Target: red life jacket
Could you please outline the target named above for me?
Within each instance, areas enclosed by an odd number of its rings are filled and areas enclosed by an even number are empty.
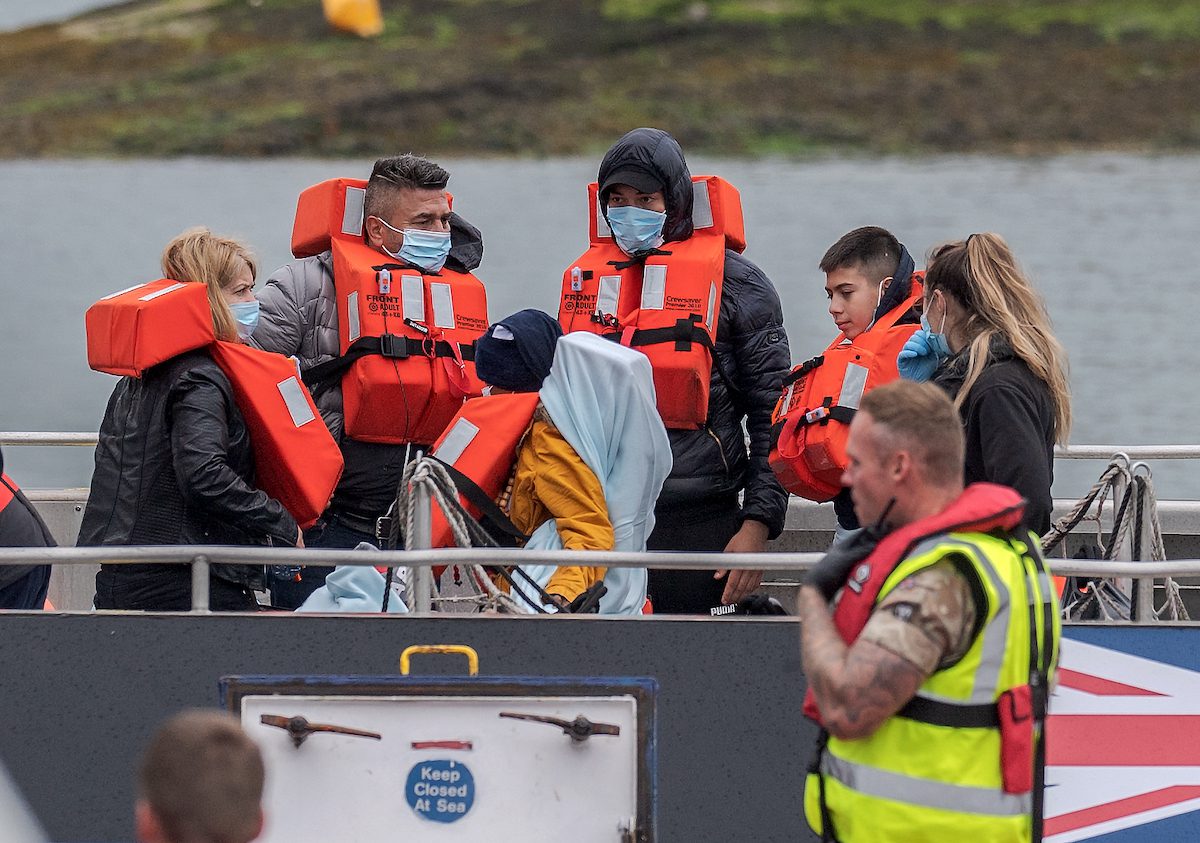
[[[468,397],[481,395],[482,387],[474,371],[474,342],[488,327],[485,287],[473,274],[446,268],[434,275],[400,264],[364,241],[365,180],[332,179],[306,189],[299,197],[292,238],[292,253],[301,258],[332,249],[341,355],[348,363],[341,378],[346,434],[360,441],[397,444],[433,442]]]
[[[831,500],[842,489],[841,478],[847,464],[846,447],[850,422],[865,392],[899,378],[896,356],[920,326],[895,324],[922,296],[922,273],[914,273],[911,295],[882,316],[868,329],[851,341],[840,334],[823,354],[798,366],[784,379],[783,390],[772,416],[772,446],[768,460],[784,488],[800,497],[821,502]]]
[[[15,497],[15,493],[19,488],[15,482],[6,474],[0,473],[0,512],[3,512]]]
[[[982,482],[972,484],[943,511],[900,527],[885,536],[868,556],[854,568],[840,594],[832,619],[846,645],[852,645],[870,618],[882,586],[895,568],[918,544],[931,537],[954,532],[987,532],[998,529],[1013,530],[1020,524],[1024,513],[1025,503],[1018,493],[1005,486]],[[806,693],[803,709],[805,715],[820,723],[820,716],[814,696],[810,688]]]
[[[603,335],[643,352],[651,361],[658,408],[666,428],[699,429],[706,419],[727,247],[739,253],[746,247],[740,197],[735,187],[715,176],[695,176],[694,180],[693,235],[685,240],[663,243],[661,253],[633,263],[618,247],[599,207],[597,183],[588,188],[590,248],[564,272],[558,317],[565,331],[587,331]]]
[[[217,341],[209,349],[215,362],[229,378],[237,405],[246,422],[255,459],[255,486],[279,501],[303,529],[311,527],[326,509],[343,470],[343,456],[320,416],[309,392],[300,379],[294,360],[237,343]]]
[[[216,340],[206,285],[162,279],[130,287],[103,297],[87,310],[85,320],[89,366],[94,370],[121,376],[140,377],[145,370],[185,352],[206,346]]]
[[[479,397],[466,402],[434,445],[432,455],[469,479],[489,501],[494,501],[503,492],[512,472],[520,442],[531,424],[539,399],[538,393],[515,393]],[[449,524],[439,508],[434,506],[432,523],[432,547],[448,547],[456,545]],[[479,518],[485,513],[461,494],[460,500],[474,517]]]
[[[236,343],[216,341],[205,284],[160,280],[102,298],[86,312],[90,368],[112,374],[140,377],[147,368],[179,354],[206,347],[230,381],[235,400],[246,422],[254,455],[257,487],[279,501],[303,529],[312,526],[326,507],[344,467],[340,450],[319,416],[306,387],[301,382],[293,360]]]

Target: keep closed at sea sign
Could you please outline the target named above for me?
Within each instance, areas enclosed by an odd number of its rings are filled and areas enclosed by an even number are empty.
[[[460,819],[470,811],[475,798],[475,783],[470,771],[462,762],[438,759],[419,762],[413,766],[407,777],[406,796],[410,808],[419,816],[432,821],[450,823]]]

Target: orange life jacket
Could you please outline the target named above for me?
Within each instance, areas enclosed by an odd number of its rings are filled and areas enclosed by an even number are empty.
[[[600,209],[596,182],[588,186],[590,246],[586,252],[564,272],[558,317],[565,331],[591,331],[643,352],[651,361],[658,408],[666,428],[698,429],[706,420],[727,248],[740,253],[746,247],[739,192],[733,186],[716,176],[697,176],[693,178],[694,194],[693,220],[694,232],[687,240],[663,243],[660,254],[653,254],[642,261],[631,261],[618,247]]]
[[[121,376],[140,377],[145,370],[185,352],[206,346],[216,340],[206,285],[162,279],[130,287],[103,297],[88,309],[85,316],[88,362],[91,369]]]
[[[341,357],[304,374],[310,384],[325,377],[321,372],[341,373],[346,435],[363,442],[427,444],[436,438],[468,397],[481,395],[482,387],[474,371],[474,342],[488,327],[485,287],[473,274],[444,268],[437,274],[424,274],[370,247],[364,240],[365,181],[335,178],[307,188],[299,197],[292,238],[292,253],[300,258],[332,249]]]
[[[321,418],[309,392],[300,379],[295,363],[291,359],[237,343],[217,341],[209,349],[215,362],[229,378],[236,402],[246,422],[255,459],[255,486],[279,501],[303,529],[311,527],[326,509],[343,470],[343,455]]]
[[[326,507],[344,467],[340,450],[319,416],[306,387],[301,382],[294,362],[286,357],[234,343],[216,341],[205,284],[160,280],[102,298],[87,313],[89,365],[97,371],[138,377],[151,366],[188,351],[206,348],[230,381],[236,403],[245,420],[255,461],[256,486],[283,505],[303,529],[312,526]]]
[[[917,325],[895,324],[922,297],[922,275],[914,272],[911,295],[883,315],[868,329],[850,341],[841,333],[822,354],[794,368],[784,380],[782,393],[772,416],[772,444],[769,461],[782,485],[791,493],[813,501],[829,501],[842,489],[841,478],[847,464],[846,447],[850,422],[865,391],[899,378],[897,356],[905,343],[918,329]]]
[[[474,517],[482,518],[490,508],[473,503],[481,492],[486,501],[494,501],[503,492],[515,465],[518,446],[532,422],[539,398],[538,393],[516,393],[478,397],[466,402],[434,445],[432,456],[440,460],[452,469],[452,473],[464,476],[478,491],[472,490],[472,496],[460,495],[460,499]],[[440,510],[435,505],[432,522],[432,547],[453,547],[455,543],[449,524]],[[465,486],[457,475],[455,479],[460,491]]]
[[[6,474],[0,473],[0,512],[3,512],[15,497],[15,493],[19,488],[15,482]]]

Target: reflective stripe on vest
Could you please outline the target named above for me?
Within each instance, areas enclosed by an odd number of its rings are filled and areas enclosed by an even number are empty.
[[[979,662],[976,670],[971,694],[965,699],[956,699],[930,692],[918,692],[917,696],[944,703],[962,705],[994,702],[1009,636],[1011,613],[1011,599],[1010,592],[981,548],[970,542],[954,537],[944,537],[926,540],[913,551],[913,557],[922,556],[938,547],[957,546],[969,553],[976,568],[985,574],[998,598],[995,614],[982,631],[983,638]]]
[[[936,809],[1003,817],[1027,814],[1031,808],[1031,794],[1008,794],[999,789],[976,787],[940,782],[866,766],[835,757],[825,753],[821,763],[821,772],[860,794]]]

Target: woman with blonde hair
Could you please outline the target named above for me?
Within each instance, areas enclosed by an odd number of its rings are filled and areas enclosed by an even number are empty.
[[[280,502],[256,488],[249,430],[235,400],[229,379],[204,349],[186,352],[146,370],[140,378],[122,377],[111,396],[100,428],[93,476],[78,545],[218,544],[303,546],[297,524]],[[245,245],[198,227],[180,234],[168,244],[162,255],[163,275],[174,280],[206,284],[216,337],[235,341],[251,334],[258,312],[253,293],[255,264]],[[191,573],[187,566],[137,565],[103,565],[96,578],[96,608],[186,611],[191,605]],[[257,610],[258,604],[252,590],[264,587],[261,566],[214,565],[210,576],[210,606],[215,610]]]
[[[1012,487],[1027,500],[1026,525],[1040,535],[1049,530],[1052,510],[1053,444],[1067,444],[1071,422],[1071,405],[1066,352],[1054,336],[1044,303],[1018,265],[1006,241],[995,233],[982,233],[935,248],[927,261],[921,330],[907,343],[897,359],[901,375],[916,380],[932,379],[952,397],[964,423],[966,436],[966,482],[989,481]]]

